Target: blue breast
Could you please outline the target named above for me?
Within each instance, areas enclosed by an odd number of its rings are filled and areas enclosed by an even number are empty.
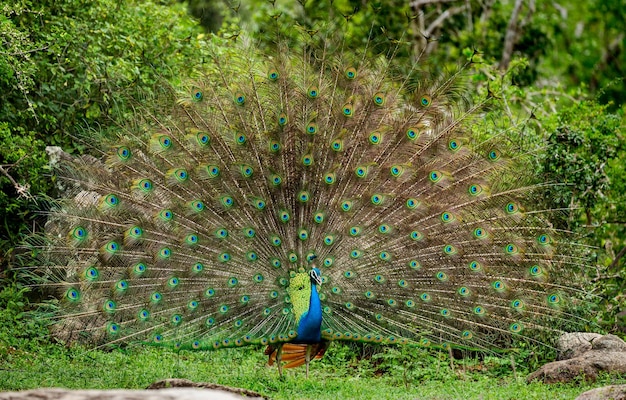
[[[316,285],[312,283],[311,288],[310,305],[309,310],[303,314],[300,320],[297,331],[297,337],[294,343],[319,343],[321,339],[322,307]]]

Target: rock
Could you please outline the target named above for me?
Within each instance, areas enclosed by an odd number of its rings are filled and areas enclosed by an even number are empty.
[[[608,334],[592,341],[592,350],[601,350],[619,352],[626,352],[626,344],[623,340],[616,336],[611,334]]]
[[[592,341],[602,337],[602,335],[596,333],[578,332],[573,332],[571,333],[565,333],[559,338],[557,346],[558,350],[558,356],[557,360],[564,360],[574,358],[582,354],[583,353],[592,349]]]
[[[201,388],[217,390],[234,393],[242,396],[246,396],[246,398],[265,398],[260,394],[250,390],[211,383],[201,382],[195,382],[185,379],[167,379],[155,382],[154,382],[145,389],[154,389],[177,388],[184,387]]]
[[[592,381],[596,379],[599,372],[617,373],[622,374],[626,373],[626,343],[616,336],[612,335],[601,336],[594,338],[590,336],[568,334],[558,342],[563,344],[563,354],[568,353],[576,356],[546,364],[528,376],[527,381],[539,380],[545,383],[568,382],[581,375],[586,379]]]
[[[25,400],[29,399],[50,400],[166,400],[184,399],[189,400],[227,400],[250,399],[265,399],[260,394],[247,390],[209,383],[196,383],[181,379],[169,379],[154,383],[146,390],[127,390],[123,389],[105,390],[73,390],[57,388],[47,388],[16,392],[0,392],[0,400]]]
[[[578,396],[575,400],[626,400],[626,385],[611,385],[605,387],[597,388],[587,391]]]

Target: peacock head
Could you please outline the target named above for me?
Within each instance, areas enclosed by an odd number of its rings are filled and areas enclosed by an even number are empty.
[[[320,286],[322,283],[321,272],[318,268],[314,267],[315,268],[312,268],[309,274],[311,279],[311,283]]]

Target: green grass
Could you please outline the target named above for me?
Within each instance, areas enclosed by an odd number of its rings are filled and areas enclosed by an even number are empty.
[[[384,371],[372,366],[370,360],[365,360],[362,365],[356,361],[346,362],[342,368],[337,365],[332,353],[327,355],[328,360],[313,362],[309,379],[305,378],[303,368],[288,370],[283,378],[278,377],[276,369],[264,366],[266,361],[261,350],[252,348],[209,352],[182,352],[178,354],[167,349],[138,347],[125,350],[102,351],[77,348],[68,349],[59,345],[46,344],[37,351],[25,351],[13,348],[1,348],[0,390],[19,390],[44,387],[89,388],[144,388],[154,381],[167,378],[184,378],[199,382],[211,382],[254,390],[273,399],[327,399],[348,398],[373,399],[572,399],[589,388],[619,382],[607,375],[593,385],[585,382],[563,385],[526,384],[523,377],[513,378],[512,373],[502,374],[503,366],[491,360],[491,370],[477,372],[470,370],[484,364],[474,363],[463,371],[459,364],[453,373],[447,363],[434,364],[429,367],[398,367]]]
[[[454,371],[450,367],[447,352],[428,351],[420,348],[390,347],[379,348],[368,346],[357,348],[334,343],[323,359],[312,362],[310,378],[306,380],[304,367],[288,370],[281,379],[275,369],[266,366],[267,359],[260,348],[225,349],[207,352],[174,351],[162,348],[133,346],[108,350],[93,350],[77,346],[69,348],[51,341],[45,324],[46,316],[52,316],[50,308],[41,307],[34,313],[24,312],[32,309],[22,290],[9,286],[0,291],[0,391],[11,391],[47,387],[61,387],[77,389],[144,388],[156,381],[168,378],[183,378],[198,382],[209,382],[254,390],[272,399],[491,399],[572,399],[589,388],[618,383],[626,383],[626,378],[604,376],[594,384],[582,381],[562,385],[526,384],[524,379],[530,366],[536,366],[541,349],[527,349],[517,354],[517,377],[513,375],[510,358],[489,357],[482,361],[470,358],[455,361]]]

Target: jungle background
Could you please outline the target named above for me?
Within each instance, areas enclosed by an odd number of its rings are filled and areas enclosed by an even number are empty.
[[[197,72],[210,62],[203,49],[209,43],[226,46],[243,31],[257,40],[259,46],[269,45],[272,39],[263,28],[272,12],[289,13],[303,21],[330,19],[329,6],[313,1],[304,2],[305,14],[295,1],[248,0],[238,3],[216,0],[163,1],[69,0],[5,0],[0,3],[0,360],[9,367],[0,367],[0,389],[18,389],[50,385],[85,387],[141,387],[158,370],[160,375],[196,376],[200,365],[210,358],[219,381],[241,386],[262,387],[277,397],[318,397],[327,394],[364,390],[362,385],[344,377],[387,378],[410,389],[412,381],[448,382],[481,369],[482,361],[451,372],[446,355],[365,348],[336,347],[321,365],[330,382],[325,389],[313,382],[303,389],[296,381],[276,382],[272,373],[232,382],[233,369],[259,370],[263,362],[255,352],[218,353],[212,356],[143,350],[145,368],[123,359],[123,355],[71,352],[51,342],[40,319],[32,318],[42,299],[30,291],[19,272],[23,262],[21,244],[27,234],[41,231],[46,219],[40,212],[46,197],[57,195],[45,146],[59,146],[72,155],[89,151],[83,142],[76,140],[93,126],[103,135],[114,135],[116,128],[133,114],[133,105],[149,97],[165,82],[174,85]],[[404,42],[396,56],[409,60],[422,53],[433,68],[451,68],[476,53],[482,62],[472,71],[471,84],[485,88],[488,82],[500,82],[499,90],[506,103],[502,126],[543,145],[536,162],[536,174],[540,179],[565,183],[554,188],[546,200],[548,207],[571,209],[559,221],[594,252],[589,263],[588,289],[597,311],[588,330],[624,335],[626,331],[626,269],[626,143],[624,136],[626,41],[626,2],[622,0],[588,0],[579,2],[539,0],[397,0],[381,2],[358,0],[335,0],[333,9],[350,19],[351,29],[389,40],[400,38]],[[518,364],[531,368],[552,356],[540,348],[526,348],[515,355]],[[116,371],[109,381],[85,370],[71,370],[98,361]],[[488,377],[511,376],[509,359],[492,361]],[[41,370],[28,369],[39,361],[58,378],[41,379]],[[519,389],[516,375],[508,384],[512,391],[527,390],[544,399],[542,389]],[[464,394],[480,393],[492,384],[488,379]],[[378,397],[388,389],[374,382],[370,385]],[[372,37],[364,35],[348,45],[360,46]],[[337,373],[347,361],[352,373]],[[62,380],[75,374],[82,377],[75,382]],[[116,362],[124,362],[126,372],[119,372]],[[162,368],[166,357],[176,361]],[[20,365],[26,356],[36,358]],[[67,360],[77,364],[68,370]]]

